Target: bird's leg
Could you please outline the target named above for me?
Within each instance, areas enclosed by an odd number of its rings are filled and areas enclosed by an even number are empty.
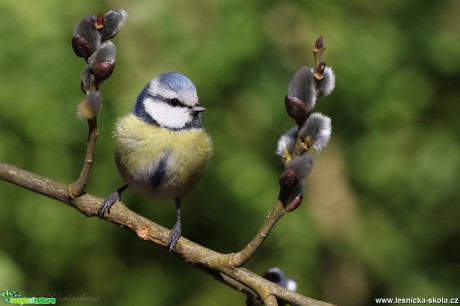
[[[176,246],[177,242],[181,236],[181,218],[180,213],[181,199],[179,198],[175,200],[175,202],[177,210],[177,219],[176,223],[172,229],[169,237],[167,246],[168,246],[170,252],[174,251]]]
[[[125,185],[109,194],[104,200],[100,209],[99,208],[98,216],[102,219],[106,211],[110,214],[110,209],[113,205],[115,203],[120,200],[121,194],[128,186],[129,185]]]

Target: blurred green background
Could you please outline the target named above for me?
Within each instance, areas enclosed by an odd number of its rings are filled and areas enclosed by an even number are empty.
[[[285,113],[283,99],[292,76],[302,65],[311,65],[314,40],[322,33],[327,48],[323,58],[336,72],[337,86],[331,96],[320,99],[315,109],[333,118],[332,143],[317,157],[302,207],[282,219],[247,267],[260,274],[277,265],[298,282],[298,291],[314,298],[342,305],[374,305],[374,297],[460,297],[460,188],[460,102],[460,2],[452,0],[438,1],[264,1],[229,0],[209,1],[68,1],[48,0],[44,1],[0,1],[0,160],[69,184],[79,175],[84,156],[87,124],[76,119],[75,108],[83,96],[79,88],[79,75],[85,64],[73,54],[70,43],[74,24],[85,15],[123,7],[129,14],[128,22],[114,40],[118,53],[115,73],[102,89],[104,104],[99,117],[100,133],[93,172],[87,191],[103,197],[122,184],[113,162],[114,140],[110,137],[115,118],[129,112],[138,93],[149,80],[163,71],[179,71],[195,82],[202,104],[208,109],[204,114],[204,125],[213,138],[215,153],[198,188],[185,199],[183,210],[184,236],[221,253],[239,250],[254,236],[277,197],[279,175],[283,169],[274,153],[277,137],[294,124]],[[85,296],[98,298],[98,305],[244,305],[244,297],[188,265],[165,250],[139,240],[130,232],[94,218],[86,218],[66,205],[0,181],[0,289],[23,291],[25,296]],[[176,221],[173,203],[159,203],[127,191],[123,198],[131,209],[169,228]]]

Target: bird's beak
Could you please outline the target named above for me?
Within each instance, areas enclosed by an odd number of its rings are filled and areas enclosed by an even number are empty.
[[[198,104],[196,105],[192,108],[193,112],[198,113],[200,113],[206,110],[205,108]]]

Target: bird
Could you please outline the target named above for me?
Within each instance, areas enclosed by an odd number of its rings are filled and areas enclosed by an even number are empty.
[[[276,267],[272,268],[271,268],[264,273],[263,277],[268,280],[277,284],[291,291],[295,292],[297,288],[297,284],[293,279],[287,278],[285,276],[283,272],[280,268]]]
[[[115,126],[114,135],[116,146],[114,157],[117,169],[126,184],[109,194],[104,200],[98,213],[102,219],[106,212],[110,213],[111,206],[121,198],[121,193],[130,186],[135,192],[155,199],[174,200],[177,211],[176,222],[170,233],[167,245],[169,252],[174,251],[177,243],[182,234],[181,217],[180,209],[183,198],[196,186],[203,174],[209,160],[213,153],[211,139],[203,127],[201,115],[205,108],[200,105],[196,89],[193,83],[185,76],[176,72],[169,72],[158,75],[145,86],[136,99],[131,113],[118,119]]]
[[[268,280],[281,286],[291,291],[295,292],[297,289],[297,283],[292,279],[286,277],[281,269],[277,267],[276,267],[268,269],[264,274],[263,277]],[[278,305],[282,306],[286,305],[285,301],[278,300]]]

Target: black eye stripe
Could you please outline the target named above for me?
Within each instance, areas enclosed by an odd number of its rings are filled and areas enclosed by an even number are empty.
[[[182,102],[178,99],[176,98],[172,98],[174,99],[169,99],[168,103],[172,106],[174,107],[183,106],[184,106]]]
[[[166,103],[174,107],[188,107],[187,105],[178,99],[176,98],[171,98],[173,99],[166,98],[160,95],[152,95],[149,93],[147,93],[147,96],[153,99],[158,100],[162,102]]]

